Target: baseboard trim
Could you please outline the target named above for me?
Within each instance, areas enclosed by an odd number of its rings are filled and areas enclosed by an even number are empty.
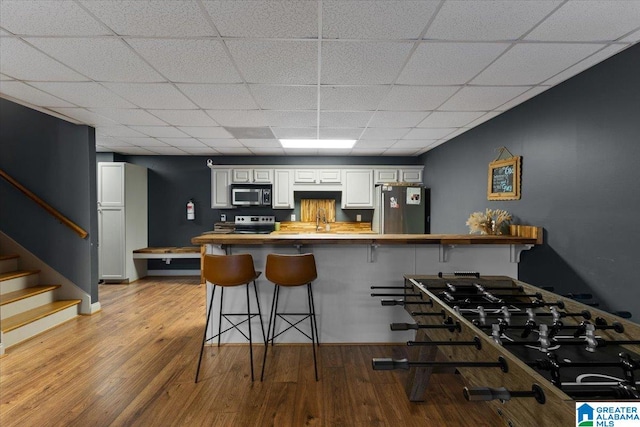
[[[200,270],[190,269],[173,269],[169,270],[148,270],[147,275],[150,276],[200,276],[201,273]]]

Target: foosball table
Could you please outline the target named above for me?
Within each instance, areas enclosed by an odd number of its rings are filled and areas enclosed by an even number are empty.
[[[556,426],[575,425],[577,401],[640,401],[640,395],[640,345],[640,325],[580,302],[578,294],[564,296],[503,276],[481,276],[476,273],[457,273],[449,275],[440,273],[433,276],[405,275],[403,287],[372,287],[374,297],[382,297],[382,306],[403,306],[416,323],[391,323],[391,330],[416,330],[415,338],[392,357],[373,358],[373,370],[402,370],[407,394],[410,401],[422,401],[431,375],[440,372],[455,372],[461,374],[467,386],[461,391],[467,400],[487,401],[503,417],[507,425]]]

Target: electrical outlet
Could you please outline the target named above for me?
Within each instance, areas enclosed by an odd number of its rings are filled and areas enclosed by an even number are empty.
[[[356,220],[357,222],[361,222],[362,220],[361,214],[357,214],[356,216]]]
[[[220,218],[221,222],[226,222],[226,214],[222,213],[221,215],[220,213]]]
[[[291,221],[296,221],[296,216],[295,214],[291,214]]]

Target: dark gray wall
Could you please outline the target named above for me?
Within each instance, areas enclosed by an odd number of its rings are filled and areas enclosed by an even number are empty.
[[[427,153],[423,158],[425,166],[425,182],[432,194],[432,233],[467,233],[466,220],[471,213],[488,207],[505,209],[514,214],[518,223],[544,226],[545,245],[523,253],[519,271],[521,280],[540,286],[554,286],[558,292],[593,292],[604,309],[633,311],[635,320],[640,319],[640,293],[635,266],[639,253],[636,240],[640,235],[640,168],[637,163],[640,158],[640,44],[623,52],[484,124]],[[487,201],[487,164],[495,159],[500,146],[506,146],[512,154],[522,156],[522,199],[517,201]]]
[[[8,235],[81,288],[91,294],[92,303],[98,301],[97,219],[96,205],[95,132],[92,127],[75,125],[0,98],[0,167],[15,179],[68,218],[89,232],[89,236],[84,240],[6,182],[0,178],[0,228]]]

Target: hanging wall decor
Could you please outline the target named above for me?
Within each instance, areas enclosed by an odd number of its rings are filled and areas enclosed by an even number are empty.
[[[497,158],[489,164],[488,173],[488,183],[487,196],[488,200],[517,200],[521,198],[521,185],[520,181],[521,173],[521,157],[512,155],[505,147],[500,147],[500,152]]]

